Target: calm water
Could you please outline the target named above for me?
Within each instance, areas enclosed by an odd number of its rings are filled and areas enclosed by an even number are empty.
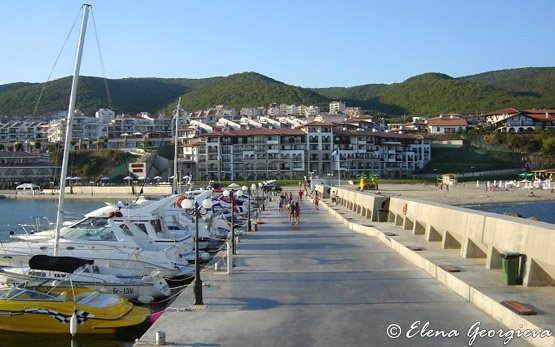
[[[505,214],[516,212],[524,218],[534,217],[538,220],[544,222],[555,224],[555,201],[541,201],[537,202],[511,203],[498,204],[474,205],[466,206],[468,207],[477,210],[494,213]]]
[[[77,335],[72,339],[69,335],[69,329],[67,335],[16,333],[0,331],[0,346],[35,347],[39,341],[42,347],[131,347],[135,339],[143,335],[147,327],[141,327],[126,331],[114,336],[90,335]],[[56,202],[52,200],[5,200],[0,200],[0,239],[8,239],[9,231],[14,231],[18,233],[23,231],[19,224],[30,224],[34,223],[34,217],[45,216],[52,222],[56,222]],[[66,220],[73,220],[81,218],[86,213],[105,205],[103,200],[69,200],[65,200]]]
[[[6,239],[11,231],[18,233],[24,231],[19,224],[34,224],[35,217],[45,216],[52,222],[56,222],[57,205],[57,201],[51,200],[18,200],[2,199],[0,202],[0,239]],[[103,200],[66,200],[65,205],[65,220],[73,220],[80,219],[86,213],[105,205]]]

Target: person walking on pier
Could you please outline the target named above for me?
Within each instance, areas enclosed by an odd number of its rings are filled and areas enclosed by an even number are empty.
[[[300,220],[300,207],[299,202],[296,202],[295,205],[295,210],[296,224],[299,224]]]
[[[279,197],[278,206],[279,211],[281,212],[284,206],[285,202],[285,197],[282,193]]]
[[[303,188],[299,189],[298,193],[299,199],[299,201],[302,201],[304,192],[302,189]]]
[[[319,201],[320,199],[318,195],[318,192],[315,192],[315,194],[313,200],[316,210],[319,210]]]
[[[289,224],[292,225],[295,223],[296,219],[295,215],[296,211],[295,204],[291,199],[291,201],[288,205],[289,220]]]

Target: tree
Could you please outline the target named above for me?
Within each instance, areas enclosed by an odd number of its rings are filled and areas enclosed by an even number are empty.
[[[543,139],[542,144],[541,151],[543,154],[550,155],[555,155],[555,137],[549,137],[551,138],[547,138]]]
[[[20,142],[16,142],[14,145],[15,150],[17,151],[21,151],[23,147],[23,144]]]

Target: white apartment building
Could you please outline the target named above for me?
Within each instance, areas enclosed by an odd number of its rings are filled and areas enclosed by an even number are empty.
[[[267,115],[271,117],[278,117],[280,114],[280,109],[277,105],[273,104],[275,105],[271,105],[267,110]]]
[[[296,105],[292,104],[291,105],[285,104],[280,104],[279,108],[279,112],[280,116],[288,116],[293,115],[293,116],[298,114],[298,109]]]
[[[332,101],[329,105],[329,113],[332,114],[344,113],[346,106],[344,102],[340,101]]]
[[[88,117],[76,109],[73,119],[72,126],[72,139],[79,140],[93,140],[95,141],[104,137],[108,136],[108,124],[104,119],[93,117]],[[65,119],[57,119],[49,122],[48,135],[48,142],[53,143],[63,143],[65,136],[65,131],[67,120]]]
[[[47,134],[48,130],[48,123],[40,121],[16,121],[14,122],[0,124],[0,144],[5,148],[15,148],[16,143],[20,143],[23,145],[22,149],[24,150],[31,151],[35,147],[37,143],[40,143],[39,148],[46,146],[48,142]]]
[[[197,135],[184,141],[182,165],[186,165],[195,179],[232,180],[248,178],[253,179],[276,179],[283,178],[300,179],[311,174],[318,176],[335,175],[339,172],[342,178],[354,177],[361,174],[377,174],[384,177],[409,177],[415,170],[423,167],[431,158],[430,142],[423,137],[359,129],[346,129],[333,123],[319,120],[307,123],[295,129],[285,128],[274,129],[256,128],[227,131],[216,131]],[[338,148],[338,155],[334,157],[331,152]]]
[[[316,116],[320,114],[320,110],[318,106],[312,106],[312,105],[307,107],[305,114],[306,117],[312,116]]]
[[[102,108],[95,112],[95,118],[100,119],[108,123],[114,119],[116,115],[115,116],[115,112],[109,109],[106,109]]]

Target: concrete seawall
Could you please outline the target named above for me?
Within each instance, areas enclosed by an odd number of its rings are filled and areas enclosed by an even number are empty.
[[[501,254],[511,252],[519,253],[525,255],[525,262],[523,272],[523,285],[528,286],[555,286],[555,226],[551,224],[519,218],[477,211],[470,209],[397,196],[387,197],[379,193],[359,192],[351,188],[317,186],[317,190],[326,198],[335,190],[339,198],[338,203],[367,218],[371,221],[386,221],[423,238],[427,241],[440,243],[443,249],[458,249],[461,257],[483,259],[483,265],[488,269],[501,269]]]

